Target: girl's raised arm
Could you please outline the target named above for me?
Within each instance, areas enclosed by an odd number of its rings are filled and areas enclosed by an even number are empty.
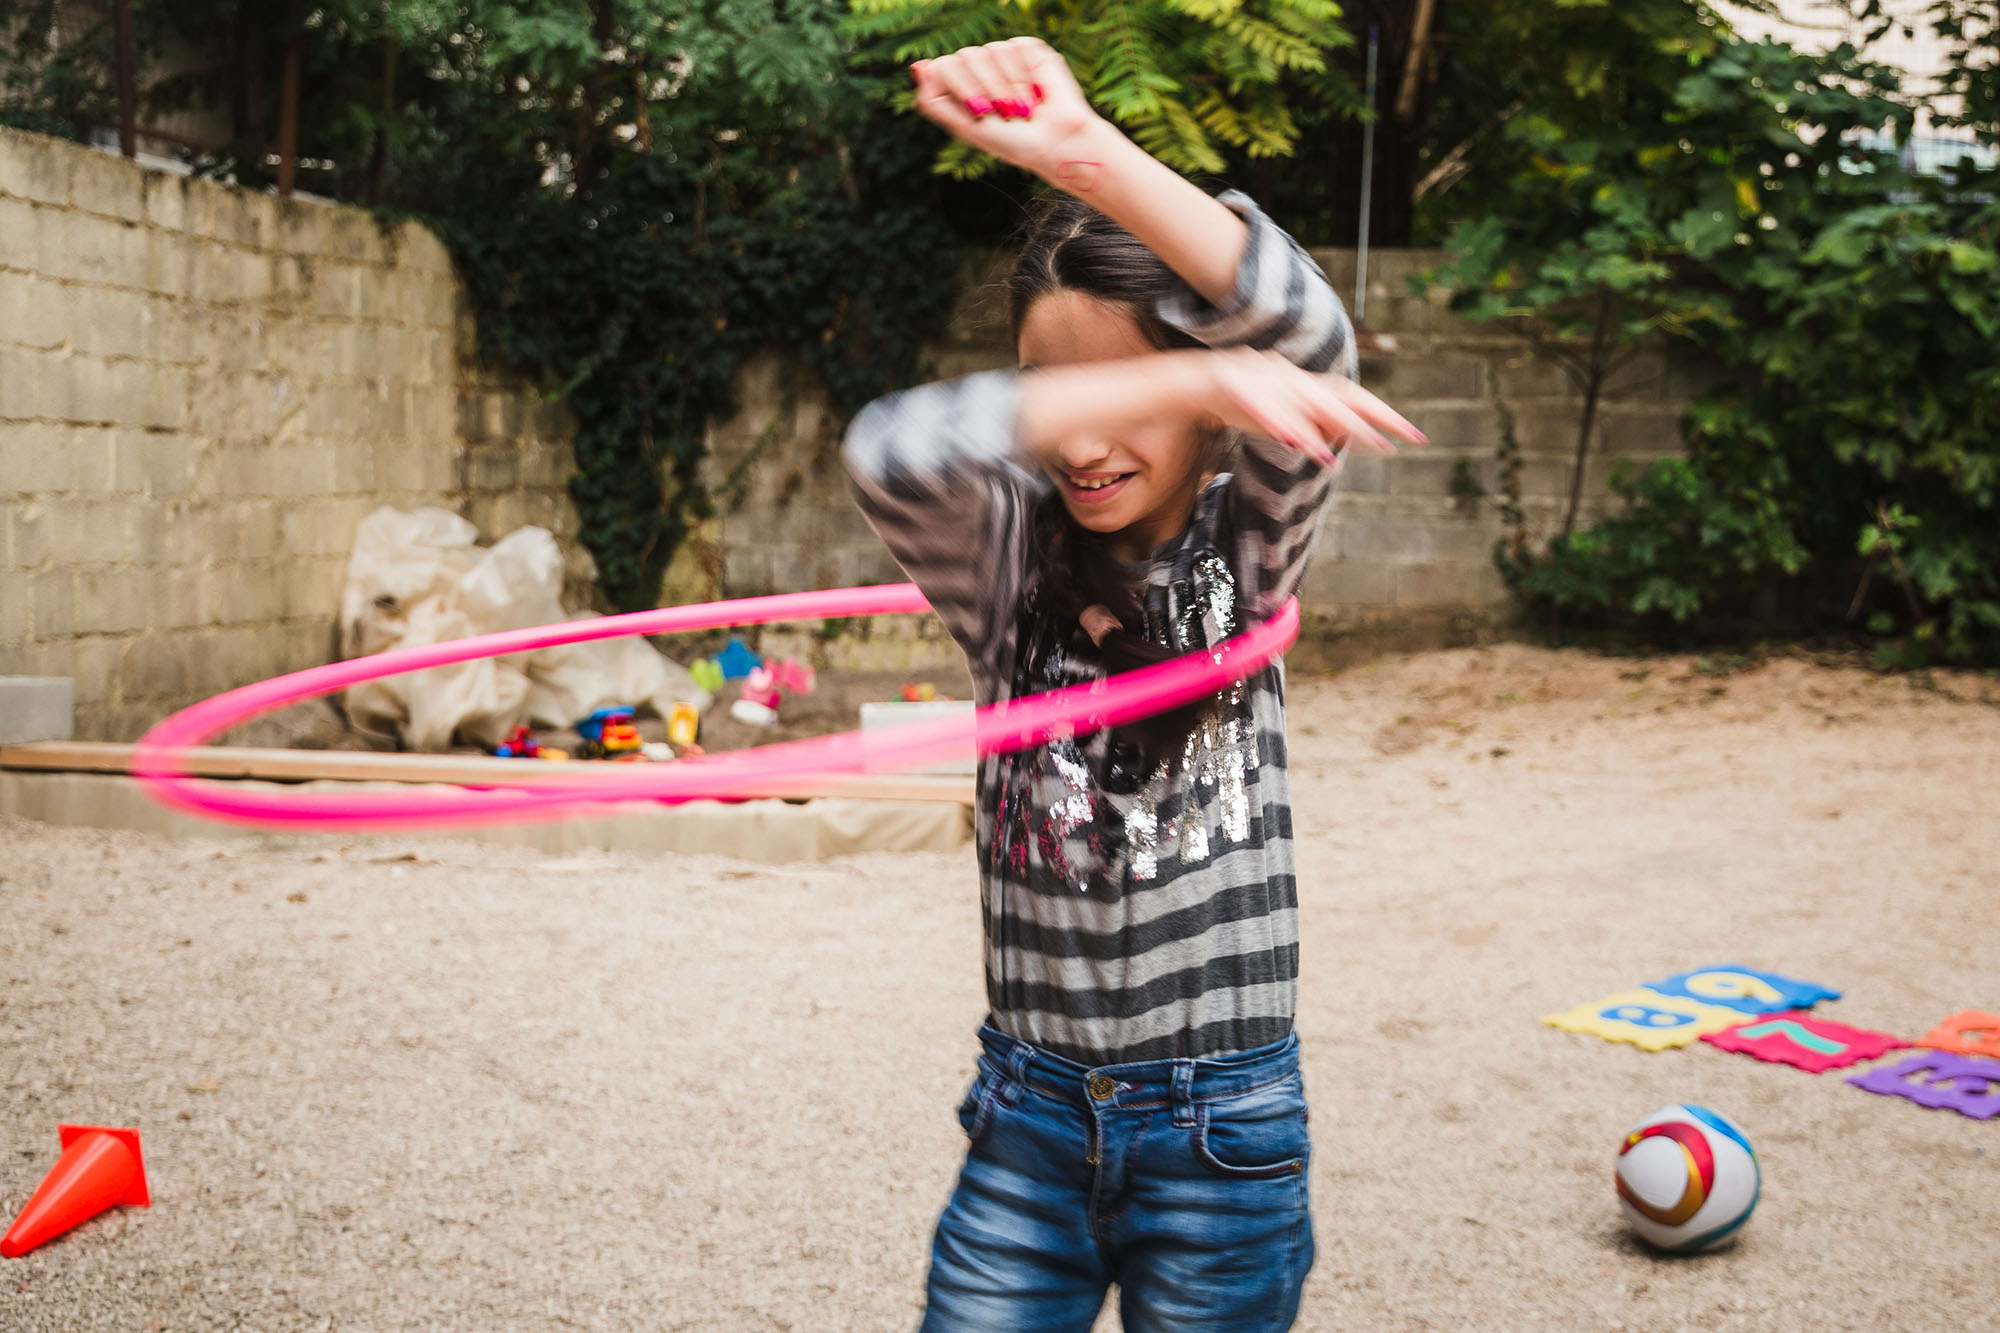
[[[1211,347],[1245,346],[1276,352],[1308,371],[1338,370],[1352,379],[1356,370],[1351,325],[1336,294],[1317,265],[1245,196],[1232,192],[1215,198],[1151,157],[1091,109],[1061,55],[1036,38],[1016,38],[914,65],[918,110],[958,138],[1036,174],[1112,218],[1147,246],[1185,281],[1190,291],[1159,311],[1166,320]]]
[[[1228,207],[1146,153],[1091,108],[1062,56],[1038,39],[1025,37],[964,50],[913,66],[918,110],[955,136],[1087,201],[1144,243],[1208,302],[1221,306],[1236,292],[1240,262],[1250,241],[1250,228]]]

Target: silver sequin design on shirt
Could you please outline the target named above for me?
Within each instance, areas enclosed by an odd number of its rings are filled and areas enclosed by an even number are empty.
[[[1246,689],[1239,683],[1218,694],[1185,742],[1177,766],[1163,760],[1142,778],[1128,770],[1135,756],[1121,752],[1109,732],[1057,740],[1002,761],[1003,786],[990,853],[994,861],[1036,881],[1098,896],[1116,896],[1126,884],[1154,883],[1169,860],[1188,871],[1249,840],[1258,739]],[[1167,563],[1150,572],[1144,598],[1147,636],[1184,651],[1210,650],[1238,631],[1236,583],[1228,563],[1213,550],[1201,549],[1176,579]],[[1102,675],[1102,666],[1052,643],[1029,675],[1017,684],[1022,695]]]

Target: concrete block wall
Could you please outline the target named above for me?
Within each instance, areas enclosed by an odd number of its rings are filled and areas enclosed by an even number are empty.
[[[1444,262],[1443,252],[1379,251],[1371,255],[1367,324],[1393,339],[1394,350],[1363,356],[1361,379],[1427,433],[1432,447],[1389,458],[1354,456],[1345,469],[1300,599],[1309,621],[1323,635],[1366,629],[1369,643],[1476,636],[1509,619],[1514,609],[1490,556],[1504,530],[1494,499],[1471,501],[1453,496],[1453,478],[1461,459],[1491,498],[1501,490],[1496,457],[1505,413],[1521,446],[1520,485],[1532,536],[1554,532],[1567,501],[1583,402],[1559,366],[1536,358],[1518,337],[1455,317],[1439,298],[1412,295],[1408,278]],[[749,366],[740,382],[741,412],[711,427],[707,480],[720,512],[677,564],[668,589],[674,600],[753,595],[901,576],[853,509],[838,462],[838,438],[822,397],[792,368],[768,358]],[[1678,422],[1691,392],[1707,383],[1696,366],[1647,350],[1623,369],[1602,404],[1590,444],[1583,515],[1598,514],[1613,500],[1605,481],[1621,459],[1639,463],[1680,450]],[[1011,364],[999,287],[1007,261],[999,256],[969,267],[957,310],[932,361],[942,378]],[[1356,258],[1353,251],[1314,251],[1344,300],[1354,305]]]
[[[386,230],[366,213],[142,169],[110,155],[42,137],[0,130],[0,674],[67,676],[75,681],[78,737],[128,740],[169,711],[221,690],[331,659],[343,569],[357,520],[381,503],[450,507],[480,523],[489,539],[531,520],[572,538],[577,525],[562,485],[570,470],[566,423],[526,392],[472,370],[461,290],[441,242],[415,224]]]
[[[1472,323],[1449,312],[1440,294],[1413,296],[1409,279],[1444,262],[1445,252],[1405,250],[1370,253],[1366,327],[1393,340],[1393,350],[1362,355],[1361,381],[1424,430],[1432,445],[1389,458],[1353,456],[1337,489],[1300,601],[1307,616],[1337,629],[1476,630],[1508,619],[1514,608],[1490,556],[1505,531],[1496,503],[1501,487],[1496,451],[1509,418],[1520,447],[1519,485],[1531,539],[1543,540],[1557,531],[1568,502],[1582,417],[1582,397],[1558,363],[1536,355],[1519,337],[1497,326]],[[1602,398],[1588,446],[1580,525],[1617,503],[1606,483],[1621,461],[1637,466],[1682,450],[1678,424],[1691,394],[1709,382],[1702,368],[1684,357],[1646,348],[1621,368]],[[1351,309],[1355,305],[1356,257],[1352,250],[1315,250],[1314,255]],[[1461,461],[1489,498],[1471,501],[1452,494]]]

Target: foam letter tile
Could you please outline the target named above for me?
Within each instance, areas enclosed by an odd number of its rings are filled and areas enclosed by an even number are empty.
[[[2000,1016],[1970,1009],[1948,1017],[1915,1043],[1924,1047],[1961,1054],[2000,1058]]]
[[[1676,974],[1661,981],[1644,983],[1658,993],[1685,997],[1704,1004],[1727,1008],[1746,1015],[1810,1008],[1822,1000],[1838,999],[1842,992],[1811,982],[1735,964],[1722,964]]]
[[[1889,1050],[1908,1047],[1911,1043],[1885,1033],[1859,1029],[1813,1017],[1801,1010],[1762,1016],[1717,1033],[1706,1033],[1701,1039],[1724,1050],[1742,1053],[1764,1061],[1786,1063],[1815,1074],[1879,1057]]]
[[[1703,1034],[1722,1030],[1742,1021],[1742,1016],[1733,1010],[1711,1006],[1680,996],[1670,996],[1640,988],[1620,993],[1543,1018],[1546,1024],[1570,1031],[1602,1037],[1606,1040],[1633,1044],[1651,1052],[1687,1045]]]
[[[2000,1061],[1943,1052],[1931,1052],[1908,1059],[1895,1066],[1873,1070],[1865,1074],[1851,1077],[1845,1081],[1872,1093],[1903,1097],[1929,1109],[1950,1109],[1968,1117],[1985,1120],[2000,1116]]]

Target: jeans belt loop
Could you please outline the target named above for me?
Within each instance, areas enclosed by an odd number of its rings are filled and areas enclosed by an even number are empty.
[[[1032,1062],[1032,1049],[1024,1043],[1017,1043],[1010,1054],[1007,1077],[1001,1092],[1001,1100],[1009,1107],[1015,1106],[1026,1087],[1029,1068]]]
[[[1177,1127],[1190,1127],[1196,1124],[1196,1116],[1192,1086],[1196,1061],[1185,1059],[1177,1059],[1172,1062],[1171,1090],[1172,1094],[1172,1124]]]

